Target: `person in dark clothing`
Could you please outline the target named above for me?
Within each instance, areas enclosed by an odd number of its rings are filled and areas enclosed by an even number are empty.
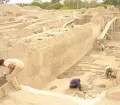
[[[70,81],[70,85],[69,88],[79,88],[80,92],[81,90],[81,88],[80,79],[73,79]]]

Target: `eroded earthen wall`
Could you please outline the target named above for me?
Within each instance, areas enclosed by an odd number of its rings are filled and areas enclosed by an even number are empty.
[[[48,45],[41,48],[38,47],[41,46],[37,44],[37,46],[32,45],[33,47],[32,51],[29,45],[29,47],[27,46],[29,50],[26,51],[25,61],[26,68],[20,76],[20,80],[24,83],[31,86],[35,88],[41,88],[43,87],[60,74],[69,68],[73,65],[80,59],[88,52],[92,49],[95,38],[97,38],[99,36],[100,30],[100,26],[94,34],[90,24],[90,27],[85,27],[88,25],[84,26],[80,29],[80,27],[76,27],[72,29],[70,30],[72,31],[67,32],[53,40],[55,40],[57,41],[52,44]],[[37,81],[39,82],[36,82]]]
[[[100,35],[102,26],[101,18],[94,18],[91,23],[89,23],[82,25],[77,25],[73,28],[69,28],[69,30],[67,31],[62,32],[59,34],[58,35],[59,32],[54,32],[55,35],[48,37],[43,37],[42,39],[42,33],[39,35],[30,36],[27,41],[22,41],[13,48],[10,49],[9,52],[4,51],[0,53],[2,53],[3,57],[7,54],[8,59],[9,58],[13,57],[21,59],[25,64],[25,69],[20,73],[19,78],[19,79],[22,84],[29,85],[35,88],[42,88],[46,85],[52,80],[56,78],[57,76],[65,71],[73,65],[87,53],[92,49],[94,43],[96,38]]]

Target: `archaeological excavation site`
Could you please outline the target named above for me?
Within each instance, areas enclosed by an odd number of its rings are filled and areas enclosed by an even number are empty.
[[[0,105],[120,105],[120,40],[120,10],[112,6],[108,6],[106,9],[103,7],[74,9],[75,10],[45,10],[40,8],[27,6],[25,7],[21,7],[17,5],[9,4],[0,4],[0,59],[6,59],[15,58],[19,59],[24,62],[24,70],[22,70],[18,76],[19,83],[21,84],[21,90],[14,92],[12,83],[6,80],[3,73],[8,71],[8,69],[4,67],[0,66]],[[82,90],[81,92],[78,88],[74,89],[70,89],[69,86],[70,81],[75,78],[80,78],[81,82]],[[105,76],[105,68],[110,65],[116,72],[116,78],[112,78],[108,79]]]

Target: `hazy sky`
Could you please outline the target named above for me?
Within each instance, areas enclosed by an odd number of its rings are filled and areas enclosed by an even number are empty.
[[[10,3],[21,3],[19,2],[28,3],[34,1],[32,0],[10,0]],[[48,1],[48,2],[52,0],[42,0],[43,2]],[[104,0],[98,0],[100,2]],[[83,1],[85,0],[81,0]]]

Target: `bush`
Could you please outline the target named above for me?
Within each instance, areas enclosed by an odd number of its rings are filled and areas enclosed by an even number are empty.
[[[50,5],[52,4],[49,2],[45,2],[41,4],[41,8],[45,9]]]
[[[29,4],[17,4],[22,7],[31,5]]]
[[[45,8],[48,9],[59,9],[63,7],[64,6],[60,3],[56,3],[52,4]]]
[[[64,10],[66,10],[71,9],[69,7],[65,6],[64,6],[59,9]]]
[[[97,7],[101,6],[105,8],[106,9],[107,9],[107,5],[105,4],[96,4],[95,8],[96,7]]]
[[[17,4],[22,7],[27,6],[36,6],[41,7],[41,4],[36,2],[32,2],[31,4]]]
[[[33,2],[29,5],[34,6],[42,7],[41,6],[41,4],[37,2]]]

